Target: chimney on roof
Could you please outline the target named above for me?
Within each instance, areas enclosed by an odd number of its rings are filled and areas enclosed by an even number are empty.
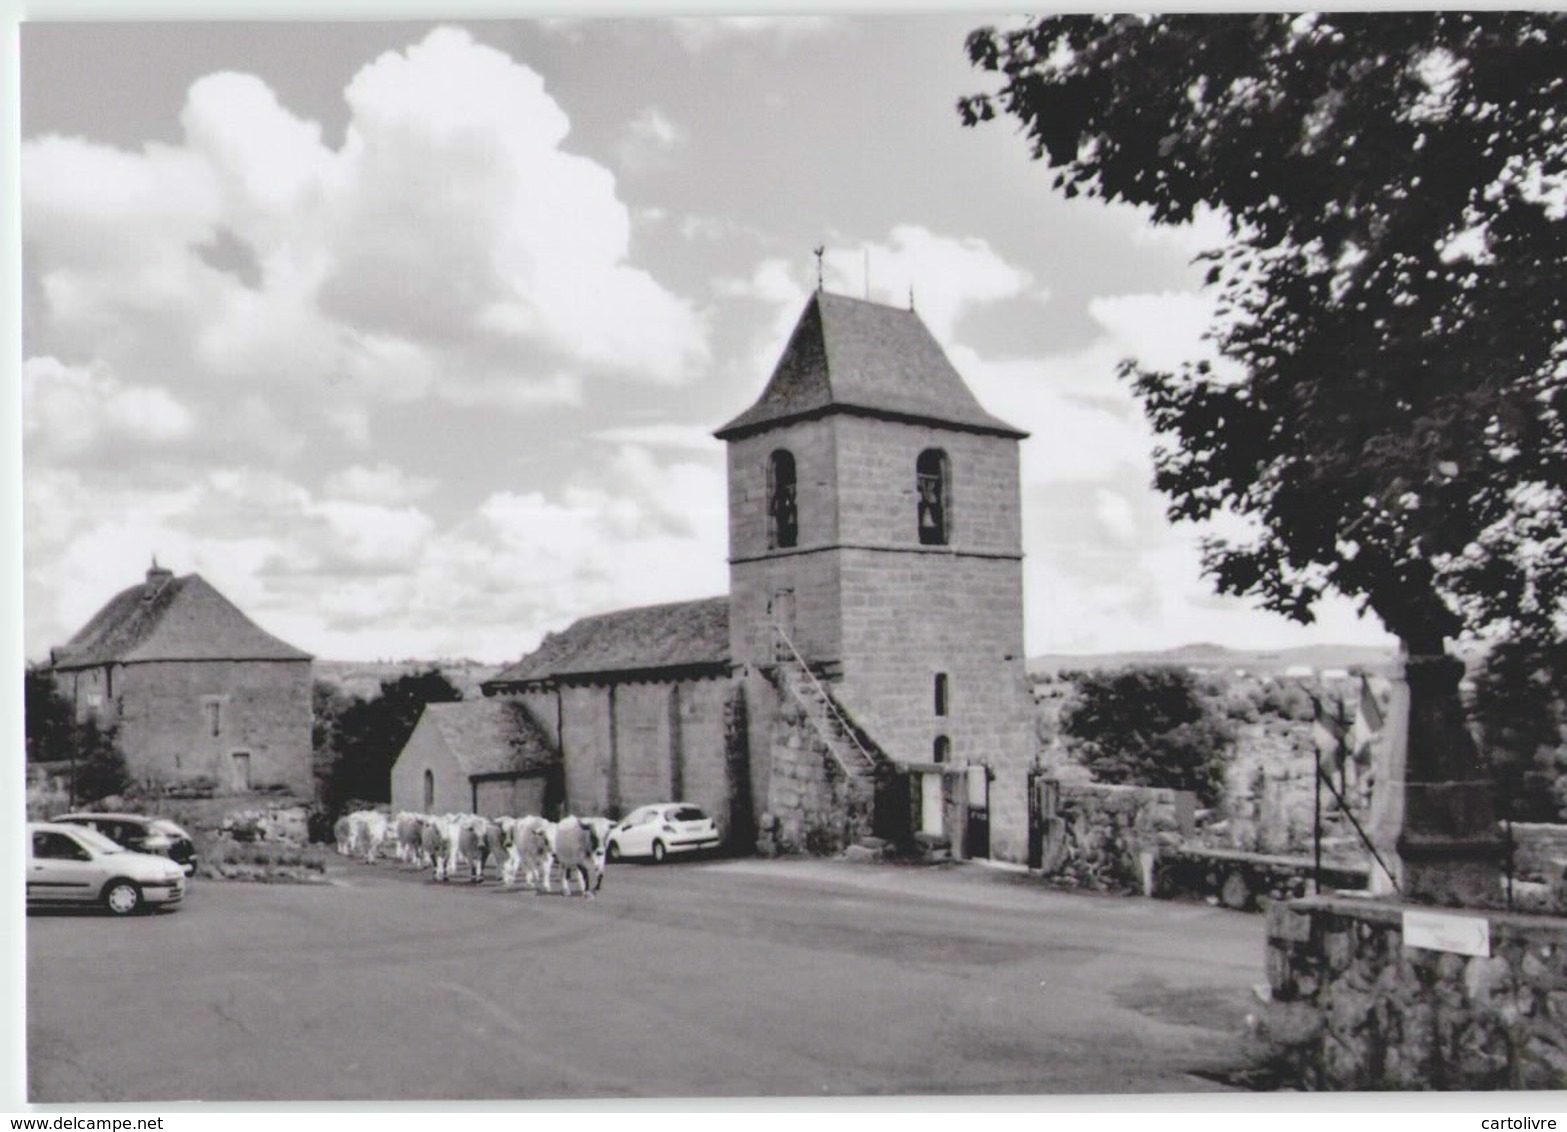
[[[154,555],[151,567],[148,571],[142,595],[142,601],[151,601],[173,578],[173,572],[159,566]]]

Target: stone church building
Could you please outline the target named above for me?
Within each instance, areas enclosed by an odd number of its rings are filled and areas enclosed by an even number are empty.
[[[715,433],[727,444],[730,585],[727,597],[614,612],[580,620],[484,686],[485,695],[520,699],[560,753],[566,810],[615,816],[650,801],[685,800],[709,809],[736,847],[756,841],[763,851],[830,851],[869,833],[910,844],[921,836],[962,856],[1025,860],[1027,831],[1026,778],[1035,749],[1023,643],[1020,431],[984,411],[915,312],[817,291],[811,296],[760,399]],[[418,777],[394,772],[393,806],[421,809],[419,792],[395,788]]]
[[[132,778],[170,786],[204,781],[222,794],[284,787],[305,798],[312,794],[312,657],[265,632],[198,574],[177,577],[154,563],[143,582],[117,593],[67,644],[51,651],[50,666],[60,691],[74,704],[78,719],[93,717],[115,727]]]

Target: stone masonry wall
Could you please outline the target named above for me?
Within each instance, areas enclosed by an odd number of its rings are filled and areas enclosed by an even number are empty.
[[[766,809],[761,818],[758,851],[764,855],[797,854],[829,855],[837,853],[871,832],[874,800],[871,784],[848,778],[840,771],[804,714],[794,705],[785,703],[772,717],[769,729],[770,770]]]
[[[731,657],[736,663],[766,664],[773,658],[774,640],[767,623],[767,604],[778,589],[794,590],[793,637],[798,648],[813,661],[835,660],[841,649],[831,549],[839,540],[836,455],[830,421],[818,420],[798,423],[730,442],[727,447],[729,522]],[[767,469],[772,452],[781,449],[789,451],[795,459],[798,538],[795,548],[775,550],[768,547],[767,518]]]
[[[1514,860],[1514,874],[1519,877],[1544,880],[1561,880],[1567,861],[1567,825],[1539,823],[1513,823],[1510,828],[1515,847]]]
[[[592,815],[610,815],[611,799],[610,781],[611,743],[610,691],[607,685],[574,685],[561,688],[561,748],[563,756],[565,796],[563,812]]]
[[[472,807],[473,794],[470,782],[431,720],[421,719],[391,769],[391,812],[425,812],[424,776],[427,769],[433,775],[434,795],[430,812],[438,814],[469,811]]]
[[[950,506],[947,517],[949,548],[967,553],[1022,555],[1020,474],[1018,441],[1007,438],[843,414],[830,419],[835,433],[841,542],[853,545],[918,546],[916,465],[921,451],[938,448],[948,456]]]
[[[567,812],[618,817],[641,805],[672,800],[689,801],[706,810],[727,834],[730,804],[725,729],[725,700],[729,684],[728,678],[677,681],[649,681],[562,687],[561,705]],[[552,697],[541,705],[554,711]]]
[[[950,743],[949,762],[986,765],[993,775],[989,790],[991,856],[1021,863],[1027,854],[1026,776],[1036,751],[1033,701],[1025,659],[1018,443],[1011,439],[846,415],[835,420],[845,549],[840,554],[843,649],[842,701],[888,755],[901,762],[932,762],[938,736]],[[949,545],[925,547],[918,542],[916,472],[919,453],[933,447],[946,452],[950,476]],[[937,673],[947,674],[947,714],[935,714],[934,684]]]
[[[1027,851],[1026,778],[1037,747],[1032,701],[1023,654],[1020,564],[1017,560],[853,550],[843,555],[845,650],[840,694],[843,704],[889,756],[901,762],[932,763],[937,737],[946,737],[952,764],[983,764],[992,772],[989,794],[991,856],[1005,860],[1024,862]],[[938,672],[948,676],[947,714],[937,716],[933,685]]]
[[[1152,891],[1153,867],[1160,851],[1180,846],[1183,826],[1181,792],[1173,789],[1088,783],[1057,782],[1057,814],[1046,816],[1045,845],[1042,873],[1078,887],[1102,891]]]
[[[307,661],[202,661],[198,662],[157,662],[116,667],[114,690],[121,746],[133,777],[173,782],[207,776],[224,792],[236,789],[234,754],[248,754],[251,788],[285,786],[304,796],[313,792],[311,664]],[[219,733],[213,736],[208,703],[219,704]]]
[[[1480,957],[1406,946],[1403,939],[1403,905],[1331,898],[1312,898],[1269,907],[1267,965],[1271,998],[1264,1033],[1290,1079],[1314,1090],[1463,1090],[1567,1088],[1567,919],[1489,912],[1490,956]]]

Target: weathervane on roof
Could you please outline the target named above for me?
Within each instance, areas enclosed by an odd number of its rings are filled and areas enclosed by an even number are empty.
[[[910,282],[908,296],[908,308],[910,312],[915,312],[915,305],[914,286]]]
[[[819,245],[814,248],[813,253],[817,262],[817,288],[818,292],[823,291],[823,257],[825,249],[825,245]]]

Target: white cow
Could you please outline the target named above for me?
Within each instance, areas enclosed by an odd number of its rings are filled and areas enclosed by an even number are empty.
[[[453,863],[452,859],[455,853],[455,832],[452,824],[446,817],[430,815],[423,820],[421,847],[424,856],[433,863],[435,871],[435,879],[443,882],[448,880]]]
[[[355,811],[348,816],[349,823],[351,852],[356,856],[362,854],[366,864],[373,864],[391,827],[387,815],[373,810]]]
[[[496,862],[497,872],[503,872],[502,856],[506,853],[499,827],[487,818],[469,814],[458,823],[455,845],[456,853],[454,860],[461,859],[469,865],[471,883],[479,883],[482,879],[486,863],[493,856]]]
[[[581,878],[583,896],[591,898],[601,885],[605,867],[606,842],[611,823],[605,818],[580,818],[568,815],[557,825],[553,843],[552,856],[561,869],[563,895],[569,896],[571,892],[571,877],[574,872]],[[551,891],[547,872],[545,890]]]
[[[411,863],[420,868],[424,866],[422,842],[424,815],[405,811],[398,814],[395,826],[399,861],[402,865]]]
[[[345,814],[339,817],[334,825],[334,834],[337,852],[343,856],[350,856],[353,851],[353,826],[349,816]]]
[[[503,879],[507,886],[514,884],[520,874],[525,885],[534,888],[544,886],[548,890],[549,872],[552,856],[555,825],[538,816],[531,815],[517,820],[513,825]]]

